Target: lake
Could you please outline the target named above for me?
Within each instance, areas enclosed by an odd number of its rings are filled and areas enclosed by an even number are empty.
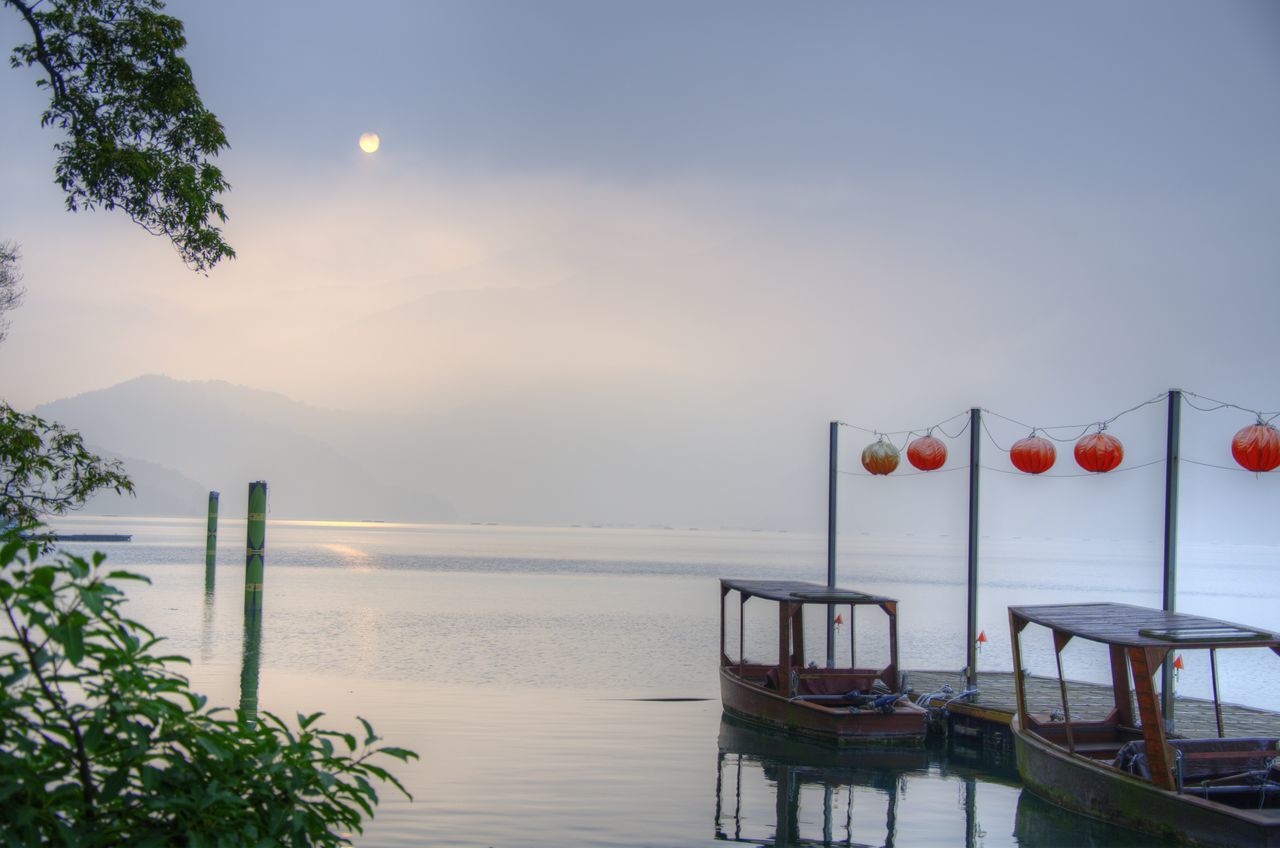
[[[347,729],[364,715],[389,743],[415,749],[423,759],[395,770],[415,797],[411,803],[388,792],[358,846],[708,846],[737,841],[750,844],[917,845],[1142,845],[1143,837],[1070,816],[1021,791],[1015,778],[949,758],[943,749],[843,754],[774,739],[721,721],[717,676],[719,576],[825,580],[825,537],[782,532],[272,521],[267,530],[264,616],[257,695],[261,707],[283,715],[323,709],[330,724]],[[132,543],[66,546],[107,551],[110,563],[140,571],[155,582],[132,591],[130,613],[169,639],[169,651],[190,656],[192,683],[215,703],[236,706],[241,698],[244,521],[222,520],[214,592],[206,593],[203,519],[74,517],[55,523],[64,532],[133,533]],[[1009,670],[1008,604],[1105,600],[1159,606],[1160,558],[1157,544],[1108,540],[984,539],[979,619],[989,641],[980,655],[980,669]],[[945,536],[883,537],[841,537],[840,584],[900,599],[903,667],[959,670],[965,663],[965,539]],[[1273,548],[1219,545],[1181,550],[1179,609],[1280,630]],[[1221,660],[1223,700],[1280,708],[1276,669],[1265,679],[1227,656]],[[1073,643],[1064,654],[1070,679],[1107,680],[1102,657]],[[1207,695],[1209,670],[1189,655],[1179,692]],[[859,655],[879,649],[876,631],[859,618]],[[1026,658],[1034,673],[1052,673],[1052,652],[1045,649]]]

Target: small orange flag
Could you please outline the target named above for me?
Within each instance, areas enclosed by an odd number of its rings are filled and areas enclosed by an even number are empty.
[[[843,623],[842,614],[837,614],[833,622],[838,625],[842,625]]]
[[[1185,668],[1183,660],[1181,655],[1179,653],[1175,659],[1173,666],[1175,669],[1182,670]]]
[[[989,641],[985,634],[985,630],[981,630],[979,634],[976,641],[979,643],[986,643]]]

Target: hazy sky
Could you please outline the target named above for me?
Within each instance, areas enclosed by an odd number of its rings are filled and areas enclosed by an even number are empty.
[[[629,422],[627,449],[658,456],[663,440],[726,440],[746,463],[805,441],[803,459],[821,470],[826,421],[836,417],[885,429],[918,426],[980,404],[1044,425],[1101,418],[1174,385],[1268,409],[1280,408],[1275,322],[1280,303],[1280,13],[1274,2],[913,3],[567,2],[191,3],[169,4],[187,26],[190,59],[205,102],[224,122],[233,148],[220,160],[230,181],[228,236],[240,257],[204,278],[185,270],[169,246],[114,213],[66,214],[52,176],[53,130],[41,130],[34,71],[0,70],[0,237],[22,243],[28,296],[0,353],[0,395],[24,407],[155,372],[187,379],[225,379],[329,407],[439,412],[482,407],[512,424],[572,417],[577,431]],[[0,42],[26,37],[13,10],[0,10]],[[369,157],[356,147],[361,132],[379,132],[383,149]]]

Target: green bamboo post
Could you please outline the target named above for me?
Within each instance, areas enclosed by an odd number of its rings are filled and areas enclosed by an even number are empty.
[[[219,501],[219,491],[209,491],[208,506],[206,551],[206,594],[211,594],[214,589],[216,558],[218,513]]]
[[[245,610],[246,620],[258,617],[262,608],[265,550],[265,523],[267,496],[267,483],[263,481],[255,481],[249,484],[245,584]]]
[[[239,711],[243,720],[251,724],[257,720],[262,626],[262,615],[246,616],[242,652],[242,665],[240,681],[240,700]]]

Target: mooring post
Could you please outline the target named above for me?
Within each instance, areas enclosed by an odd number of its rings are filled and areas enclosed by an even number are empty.
[[[1179,459],[1180,447],[1180,417],[1182,402],[1182,391],[1172,388],[1168,394],[1164,532],[1163,585],[1163,610],[1176,611],[1177,524]],[[1162,717],[1167,730],[1173,730],[1175,721],[1174,682],[1171,665],[1167,658],[1161,667],[1162,692],[1161,697]]]
[[[831,421],[829,427],[829,467],[828,512],[827,567],[827,586],[833,590],[836,586],[836,560],[838,469],[838,445],[839,421]],[[828,604],[827,609],[826,664],[828,668],[834,667],[835,606]]]
[[[267,483],[263,481],[255,481],[249,484],[249,491],[247,515],[247,537],[245,583],[245,609],[246,621],[259,615],[262,605],[265,551],[265,525],[267,494]]]
[[[214,574],[216,563],[216,545],[219,499],[219,492],[210,490],[208,498],[207,534],[206,545],[206,592],[211,592],[214,584]]]
[[[970,437],[968,557],[967,592],[967,639],[965,679],[966,688],[974,688],[977,683],[977,652],[978,610],[977,604],[978,582],[979,506],[980,431],[982,427],[980,407],[971,408],[969,425]],[[1020,670],[1014,669],[1015,676]]]

